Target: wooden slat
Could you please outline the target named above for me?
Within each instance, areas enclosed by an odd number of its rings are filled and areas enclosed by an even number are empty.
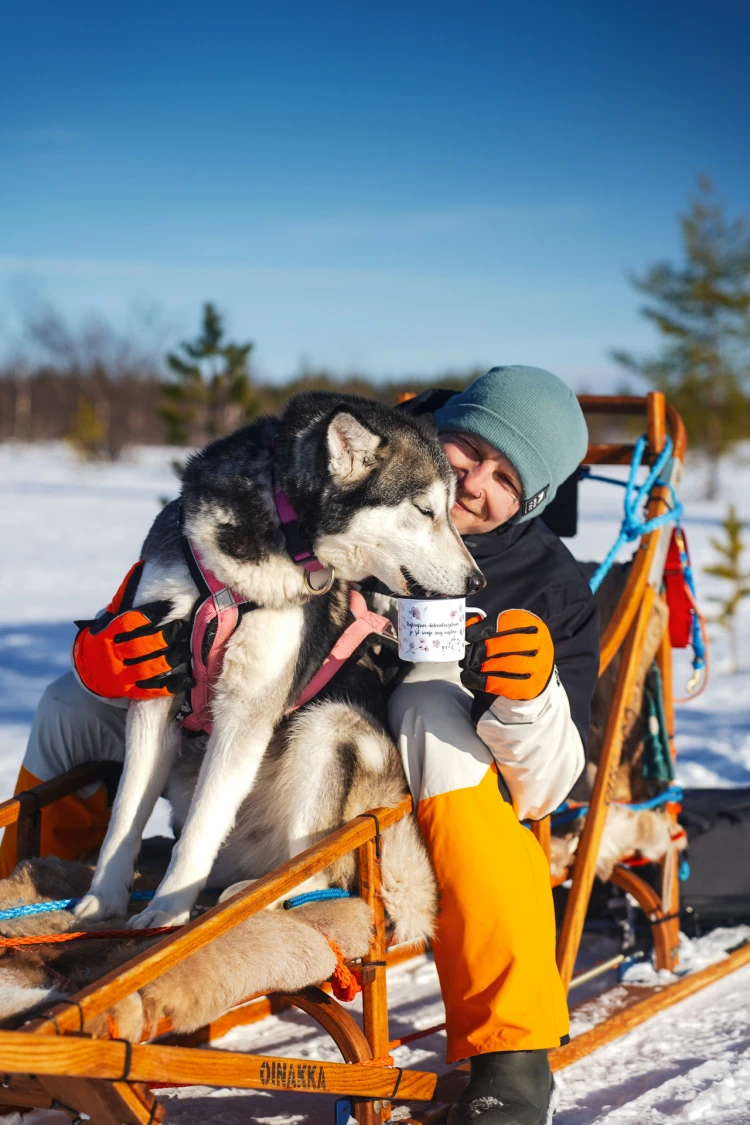
[[[164,1116],[164,1109],[145,1088],[124,1082],[114,1082],[81,1077],[55,1076],[46,1075],[41,1078],[41,1083],[54,1100],[69,1110],[87,1114],[93,1125],[147,1125],[152,1121],[161,1121]],[[141,1097],[136,1093],[138,1088],[141,1092]],[[152,1116],[151,1106],[155,1108]]]
[[[41,835],[41,809],[36,795],[32,790],[18,795],[18,817],[16,829],[16,863],[39,855]]]
[[[110,762],[98,762],[79,766],[57,777],[36,786],[27,792],[35,794],[39,808],[44,808],[61,798],[75,792],[86,785],[103,780],[117,772],[120,768],[118,764]],[[23,811],[24,805],[22,800],[23,794],[14,797],[0,803],[0,828],[16,823]],[[36,802],[27,806],[30,808],[35,807]]]
[[[531,823],[531,831],[539,843],[549,864],[550,857],[551,837],[551,817],[548,816],[539,821],[535,821]]]
[[[313,1093],[345,1094],[371,1098],[389,1098],[399,1077],[399,1068],[340,1063],[326,1063],[303,1059],[248,1055],[209,1049],[197,1051],[191,1048],[133,1044],[130,1050],[130,1080],[155,1084],[230,1086],[252,1089],[295,1089]],[[128,1050],[123,1042],[68,1035],[56,1037],[31,1035],[27,1032],[0,1031],[0,1072],[42,1075],[61,1075],[66,1077],[119,1080],[127,1060]],[[428,1101],[434,1091],[436,1076],[428,1072],[402,1070],[398,1091],[408,1098]]]
[[[750,963],[750,942],[723,960],[682,978],[675,983],[653,990],[644,999],[635,1001],[632,1005],[604,1022],[574,1038],[565,1046],[550,1051],[550,1062],[553,1070],[558,1070],[570,1065],[598,1048],[635,1028],[651,1017],[700,991],[709,985]]]
[[[290,1003],[312,1017],[333,1039],[340,1051],[345,1062],[352,1063],[373,1059],[371,1046],[364,1032],[352,1015],[337,1000],[316,987],[310,987],[298,993],[288,995],[288,999]]]
[[[389,1034],[386,980],[385,918],[381,887],[382,883],[380,860],[376,857],[376,840],[371,840],[358,849],[358,876],[360,897],[367,903],[373,913],[374,927],[372,939],[362,970],[363,1014],[364,1029],[374,1058],[381,1058],[388,1055]]]
[[[611,878],[611,882],[633,896],[651,925],[655,952],[655,968],[673,971],[677,966],[677,948],[679,941],[679,916],[668,922],[661,922],[662,917],[679,912],[679,896],[669,904],[663,904],[658,892],[626,865],[618,865],[614,868]]]
[[[360,816],[223,903],[218,905],[79,992],[69,1001],[64,1001],[50,1009],[60,1031],[79,1031],[81,1011],[86,1021],[92,1019],[246,919],[252,916],[327,866],[336,858],[360,846],[375,835],[376,827],[372,816]],[[396,807],[373,809],[382,831],[412,810],[412,797],[405,797]],[[55,1034],[55,1026],[49,1018],[42,1016],[29,1022],[28,1028],[44,1035]]]
[[[52,1099],[37,1078],[30,1075],[25,1074],[5,1075],[2,1080],[7,1084],[0,1089],[0,1102],[10,1107],[31,1108],[50,1108]],[[0,1106],[0,1116],[2,1116],[2,1106]]]
[[[573,883],[568,898],[558,948],[558,967],[566,990],[572,977],[594,878],[600,843],[606,817],[611,783],[619,762],[624,734],[625,712],[630,703],[638,673],[640,657],[655,595],[654,588],[647,586],[638,615],[626,642],[599,761],[589,809],[577,853],[573,874]]]
[[[386,951],[386,960],[388,969],[393,967],[423,954],[431,948],[428,942],[419,940],[389,947]]]

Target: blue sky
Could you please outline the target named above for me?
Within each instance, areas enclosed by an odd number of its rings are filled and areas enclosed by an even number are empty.
[[[710,174],[731,211],[750,211],[748,38],[750,13],[746,3],[502,3],[242,3],[52,3],[33,1],[4,10],[0,89],[0,353],[14,346],[23,307],[49,300],[74,322],[96,311],[123,325],[135,310],[159,306],[170,340],[195,333],[201,301],[212,298],[225,312],[233,336],[254,339],[259,375],[280,380],[306,364],[389,376],[512,362],[549,366],[580,388],[611,390],[621,376],[606,355],[613,345],[647,350],[654,341],[625,275],[679,249],[676,219],[701,171]]]

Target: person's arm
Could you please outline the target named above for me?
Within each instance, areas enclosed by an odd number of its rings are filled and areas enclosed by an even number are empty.
[[[539,819],[551,812],[566,798],[584,768],[591,699],[598,675],[598,623],[594,599],[576,598],[573,592],[550,590],[536,607],[538,616],[525,610],[508,610],[493,622],[484,622],[466,631],[470,643],[462,679],[476,694],[473,712],[478,734],[492,752],[520,819]],[[544,623],[543,617],[553,621],[554,637]]]

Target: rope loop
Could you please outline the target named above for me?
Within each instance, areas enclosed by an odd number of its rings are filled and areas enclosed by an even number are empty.
[[[361,990],[361,986],[355,975],[347,965],[342,951],[338,945],[324,934],[328,943],[336,958],[336,967],[330,979],[333,993],[336,999],[345,1002],[352,1002]]]
[[[649,471],[643,484],[638,486],[636,480],[647,445],[647,437],[643,434],[636,443],[625,488],[624,513],[620,531],[615,543],[590,580],[591,591],[595,593],[613,564],[618,553],[623,546],[673,521],[679,523],[683,513],[683,505],[677,499],[673,488],[667,482],[660,480],[660,475],[671,458],[673,446],[671,438],[667,435],[664,447]],[[665,512],[648,520],[642,517],[641,510],[655,484],[670,488],[673,506]]]

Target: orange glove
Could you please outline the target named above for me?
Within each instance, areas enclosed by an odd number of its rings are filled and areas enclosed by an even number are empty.
[[[179,693],[194,685],[189,673],[190,654],[189,627],[184,621],[174,621],[162,626],[161,622],[173,608],[170,601],[153,602],[133,610],[133,603],[144,564],[141,560],[131,568],[105,612],[96,620],[77,622],[79,629],[73,648],[74,665],[84,686],[94,693],[105,698],[126,698],[142,700]]]
[[[489,619],[468,624],[466,630],[467,649],[462,664],[461,680],[466,687],[515,700],[530,700],[539,696],[549,683],[554,667],[554,647],[548,627],[537,615],[521,609],[510,609],[501,613],[494,622]]]

